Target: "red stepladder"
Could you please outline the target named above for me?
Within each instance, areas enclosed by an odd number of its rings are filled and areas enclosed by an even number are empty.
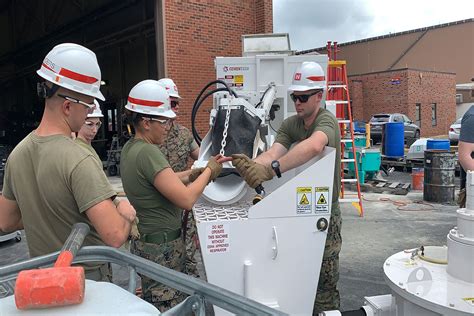
[[[326,106],[335,108],[335,114],[339,124],[341,136],[341,189],[339,203],[351,203],[358,210],[359,216],[363,216],[362,198],[359,177],[356,148],[354,137],[354,127],[353,123],[346,65],[346,60],[336,60],[337,45],[336,41],[332,47],[329,41],[327,47],[329,57],[327,75],[327,85]],[[352,163],[354,169],[355,178],[348,177],[344,172],[344,166]],[[357,193],[353,193],[345,192],[344,187],[344,183],[355,183],[357,189]],[[353,146],[350,149],[352,153],[352,157],[347,157],[344,155],[347,142]]]

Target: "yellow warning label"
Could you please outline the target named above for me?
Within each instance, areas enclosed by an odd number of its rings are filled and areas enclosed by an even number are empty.
[[[315,213],[323,214],[325,213],[329,213],[329,187],[315,187]]]
[[[296,213],[299,214],[311,214],[313,209],[313,207],[312,202],[313,204],[312,195],[312,187],[297,187],[296,198]]]
[[[303,194],[299,203],[301,205],[309,205],[310,203],[306,195],[307,194]]]
[[[463,298],[463,300],[472,303],[470,304],[474,304],[474,297],[465,297],[467,298]]]
[[[318,200],[317,204],[320,205],[326,205],[327,203],[326,198],[325,200],[324,194],[321,194]]]
[[[244,83],[244,76],[242,75],[235,75],[234,78],[234,82],[236,83],[240,83],[240,84]]]

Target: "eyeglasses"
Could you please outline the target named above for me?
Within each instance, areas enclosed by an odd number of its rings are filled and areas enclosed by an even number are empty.
[[[94,109],[95,107],[94,101],[93,103],[87,103],[83,101],[76,99],[72,97],[60,94],[57,94],[58,96],[63,98],[67,100],[72,102],[81,104],[89,109]]]
[[[179,101],[172,101],[170,102],[171,108],[175,108],[175,107],[179,106]]]
[[[142,119],[146,120],[159,122],[162,125],[166,126],[170,126],[171,124],[171,120],[169,119],[165,119],[149,118],[145,118],[145,117]]]
[[[309,94],[297,95],[293,94],[295,93],[290,94],[291,99],[295,102],[298,100],[302,103],[306,103],[309,99],[312,96],[322,91],[320,90],[318,90]]]
[[[84,123],[88,128],[93,129],[95,126],[98,130],[101,127],[102,123],[101,121],[96,122],[96,123],[89,121],[85,121],[85,123]]]

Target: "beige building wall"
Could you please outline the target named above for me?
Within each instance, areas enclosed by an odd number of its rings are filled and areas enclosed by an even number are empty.
[[[469,83],[474,76],[474,18],[410,31],[345,43],[339,45],[341,50],[338,54],[338,59],[347,59],[348,75],[362,74],[404,68],[418,69],[429,71],[456,73],[456,83]],[[313,52],[326,53],[325,47],[300,52],[301,54]]]

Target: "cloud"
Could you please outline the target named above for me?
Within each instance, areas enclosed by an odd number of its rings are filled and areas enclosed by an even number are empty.
[[[342,42],[346,41],[355,37],[365,36],[366,32],[366,26],[371,24],[374,19],[366,7],[363,1],[349,0],[274,0],[274,33],[290,33],[290,38],[293,49],[299,50],[324,46],[328,40]]]
[[[474,10],[474,0],[451,0],[447,2],[443,0],[399,0],[395,1],[375,0],[273,0],[274,28],[274,33],[289,33],[293,50],[302,50],[325,46],[328,40],[341,43],[429,26],[472,18]]]

